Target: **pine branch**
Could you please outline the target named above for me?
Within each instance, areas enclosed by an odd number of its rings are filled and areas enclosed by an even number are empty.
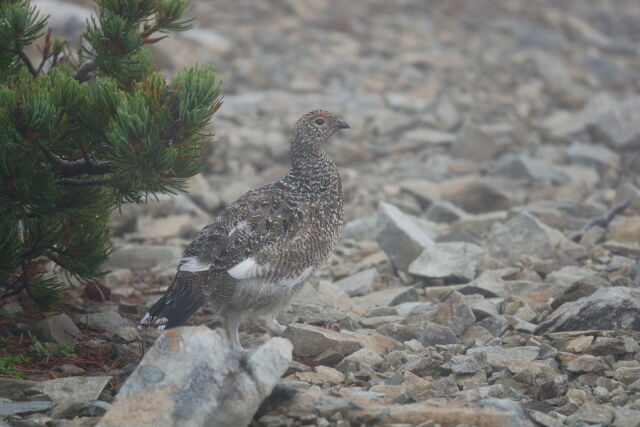
[[[102,185],[107,184],[111,181],[111,177],[104,177],[100,178],[76,179],[68,178],[64,178],[57,181],[57,183],[61,185],[78,186]]]
[[[85,174],[91,174],[98,175],[111,172],[111,165],[108,161],[93,160],[86,157],[79,160],[66,160],[58,156],[53,156],[55,161],[60,168],[64,177],[70,177]]]
[[[24,52],[22,48],[23,47],[19,45],[12,51],[15,53],[19,56],[27,67],[30,73],[35,77],[38,75],[37,71],[30,60]]]

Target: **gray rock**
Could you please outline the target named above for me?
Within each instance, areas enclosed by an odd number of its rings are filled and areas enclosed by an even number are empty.
[[[510,414],[510,418],[503,421],[505,426],[534,427],[535,425],[530,419],[520,404],[510,399],[486,398],[488,399],[483,399],[477,402],[477,405],[483,408],[493,408]]]
[[[600,173],[611,167],[617,167],[620,161],[620,155],[617,153],[603,146],[585,144],[577,142],[573,142],[567,149],[567,155],[573,163],[581,164],[586,166],[595,167]]]
[[[61,418],[72,419],[76,417],[102,417],[110,408],[112,404],[99,400],[92,400],[87,402],[75,403],[70,405],[66,408],[57,417]]]
[[[24,314],[24,310],[20,304],[16,302],[10,302],[0,306],[0,316],[5,317],[18,317]]]
[[[630,200],[631,202],[630,206],[640,211],[640,189],[635,186],[631,183],[628,182],[623,184],[619,187],[617,192],[615,200],[617,204],[626,200]]]
[[[116,334],[121,330],[131,326],[128,321],[123,318],[119,313],[112,311],[103,312],[89,313],[80,317],[79,320],[83,323],[93,328],[100,329],[111,334]]]
[[[289,339],[293,345],[293,354],[298,357],[311,358],[323,357],[323,355],[334,354],[338,355],[342,358],[362,348],[362,344],[356,339],[345,334],[327,329],[309,325],[297,324],[289,324],[282,337]]]
[[[97,425],[102,427],[126,425],[134,418],[138,426],[168,426],[179,425],[202,426],[247,426],[261,403],[271,392],[291,362],[291,343],[281,338],[273,338],[246,355],[231,349],[230,343],[221,332],[211,330],[205,327],[183,327],[164,332],[121,388],[110,409]]]
[[[459,344],[460,342],[456,336],[455,332],[450,327],[431,322],[424,322],[421,326],[417,338],[423,346],[427,347],[436,345]]]
[[[469,218],[469,215],[465,211],[452,203],[448,201],[437,201],[429,207],[425,214],[426,218],[437,223],[451,223]]]
[[[403,138],[412,143],[423,145],[431,145],[450,144],[455,141],[456,137],[454,134],[426,128],[418,128],[407,132],[404,134]]]
[[[461,294],[468,295],[478,294],[488,298],[501,297],[505,297],[510,294],[505,283],[502,279],[498,271],[488,270],[483,272],[475,279],[465,286],[458,290]]]
[[[82,402],[97,399],[111,379],[111,376],[78,376],[74,377],[68,377],[60,378],[39,382],[31,388],[48,396],[54,401],[77,402]]]
[[[429,316],[431,321],[441,325],[450,327],[454,332],[458,336],[462,335],[467,328],[475,322],[475,317],[471,309],[463,302],[463,298],[461,294],[457,292],[453,292],[441,307],[435,312]]]
[[[607,364],[597,357],[586,354],[580,356],[568,363],[566,367],[568,371],[576,373],[579,372],[584,372],[588,373],[593,372],[602,372],[609,368]]]
[[[535,159],[526,155],[507,155],[500,160],[495,170],[495,174],[515,179],[521,179],[529,182],[544,181],[548,181],[556,185],[568,183],[571,178],[553,165],[547,163],[543,160]]]
[[[456,355],[451,358],[451,368],[452,372],[460,374],[472,374],[488,367],[488,365],[486,353],[480,352],[469,355]]]
[[[603,138],[605,142],[615,149],[623,149],[635,147],[640,144],[640,123],[637,119],[637,113],[640,108],[640,96],[635,96],[616,104],[611,109],[603,111],[591,118],[589,129],[598,137]]]
[[[614,418],[612,426],[615,427],[637,427],[639,423],[640,419],[640,411],[637,410],[618,407],[614,408]]]
[[[497,179],[483,177],[476,175],[468,175],[455,178],[440,183],[439,188],[442,197],[467,212],[474,214],[478,214],[492,212],[507,209],[512,205],[513,201],[510,195],[501,189]]]
[[[600,289],[611,287],[611,284],[604,279],[598,276],[591,276],[577,281],[571,285],[559,296],[552,301],[551,306],[554,310],[556,309],[566,302],[572,302],[591,295]]]
[[[182,252],[180,248],[174,246],[162,245],[138,245],[126,244],[116,249],[112,254],[110,258],[103,266],[106,268],[116,267],[134,269],[146,269],[160,265],[177,265],[177,261],[181,258]]]
[[[567,425],[590,425],[594,424],[603,426],[610,425],[613,420],[615,412],[614,413],[614,408],[609,405],[599,405],[592,403],[585,403],[579,407],[578,410],[567,418]]]
[[[590,296],[562,305],[549,316],[547,320],[536,329],[536,334],[565,331],[602,330],[625,329],[640,330],[640,290],[623,287],[601,288]]]
[[[343,240],[351,239],[356,240],[375,240],[376,236],[376,217],[374,216],[364,218],[358,218],[345,223],[342,235]]]
[[[484,346],[480,347],[474,347],[467,350],[466,355],[472,355],[483,352],[486,353],[486,359],[489,365],[495,368],[500,368],[505,367],[508,362],[516,360],[524,360],[531,361],[536,359],[540,351],[540,347],[533,346],[511,347],[509,348],[497,346]]]
[[[45,318],[36,324],[32,331],[40,340],[48,342],[59,343],[74,343],[82,333],[72,320],[65,314],[60,314]]]
[[[513,217],[503,226],[493,231],[487,239],[486,247],[493,257],[510,262],[518,262],[521,256],[530,256],[544,261],[558,257],[580,258],[586,256],[586,250],[581,246],[571,241],[559,231],[547,226],[539,221],[531,214],[524,212]]]
[[[352,296],[361,296],[373,292],[373,285],[379,280],[379,275],[376,268],[371,268],[359,272],[335,282],[335,284],[344,290],[347,295]]]
[[[432,248],[425,249],[416,260],[413,261],[409,266],[408,272],[414,275],[431,279],[437,278],[455,281],[469,281],[474,279],[477,265],[483,257],[485,252],[482,248],[471,243],[461,242],[447,242],[443,243],[438,243]]]
[[[433,247],[435,243],[413,220],[410,216],[406,215],[393,205],[381,202],[378,215],[377,224],[379,231],[377,238],[378,243],[394,264],[396,268],[402,271],[406,271],[410,263],[419,256],[422,251],[426,248]]]
[[[545,382],[540,385],[539,389],[538,398],[542,400],[550,399],[565,395],[568,389],[568,384],[569,384],[567,375],[554,375],[550,380]]]
[[[500,154],[513,142],[515,135],[513,127],[507,124],[498,123],[500,124],[482,125],[466,125],[462,127],[455,142],[452,146],[451,151],[451,156],[463,158],[478,162],[487,162],[493,159]]]
[[[49,401],[36,401],[14,402],[10,402],[0,401],[0,416],[23,415],[34,413],[47,411],[53,407],[53,402]]]
[[[507,398],[507,391],[502,384],[493,384],[495,385],[477,387],[463,390],[456,393],[455,394],[456,399],[460,401],[468,401],[470,402],[488,398]]]
[[[353,303],[364,307],[377,306],[393,306],[408,302],[414,302],[418,300],[418,295],[416,289],[411,286],[406,286],[402,287],[392,287],[369,293],[369,294],[359,297],[352,298]]]

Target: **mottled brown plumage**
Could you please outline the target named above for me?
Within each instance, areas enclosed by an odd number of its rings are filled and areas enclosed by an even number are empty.
[[[335,132],[350,127],[327,111],[316,110],[302,116],[295,124],[291,142],[291,169],[283,178],[267,186],[249,191],[222,211],[198,236],[186,249],[173,284],[141,321],[140,326],[156,325],[160,328],[178,326],[188,319],[203,303],[208,302],[224,316],[227,332],[236,346],[240,346],[237,334],[239,323],[249,314],[265,318],[267,328],[275,332],[281,332],[283,327],[273,320],[273,316],[288,304],[291,297],[328,257],[338,241],[343,226],[343,201],[341,181],[336,165],[324,152],[323,145]]]

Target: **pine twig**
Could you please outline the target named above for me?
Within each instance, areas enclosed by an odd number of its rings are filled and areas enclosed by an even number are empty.
[[[22,288],[26,290],[31,299],[35,300],[29,283],[28,270],[28,265],[27,260],[23,260],[21,264],[22,264],[22,280],[23,284]]]
[[[109,162],[91,159],[86,156],[78,160],[66,160],[53,154],[53,158],[60,168],[64,177],[70,177],[85,174],[96,174],[98,175],[107,173],[111,171],[111,166]]]
[[[586,232],[591,228],[595,226],[606,228],[614,218],[614,217],[620,213],[629,206],[631,201],[628,199],[612,207],[608,212],[601,216],[596,217],[592,219],[586,224],[577,232],[570,236],[569,238],[574,241],[579,241]]]
[[[30,73],[35,77],[37,76],[37,71],[28,57],[24,52],[21,46],[18,45],[14,50],[14,54],[15,52],[22,60],[27,67]]]
[[[57,183],[62,185],[77,186],[103,185],[108,183],[111,181],[110,177],[103,177],[99,178],[77,179],[68,178],[64,178],[57,181]]]

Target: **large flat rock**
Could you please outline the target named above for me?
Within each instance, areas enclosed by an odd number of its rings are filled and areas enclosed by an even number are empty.
[[[121,388],[112,406],[98,425],[104,427],[128,425],[135,419],[135,426],[247,426],[259,406],[270,393],[291,362],[292,344],[283,338],[274,338],[247,354],[232,350],[231,345],[222,332],[199,326],[177,328],[164,332]]]

